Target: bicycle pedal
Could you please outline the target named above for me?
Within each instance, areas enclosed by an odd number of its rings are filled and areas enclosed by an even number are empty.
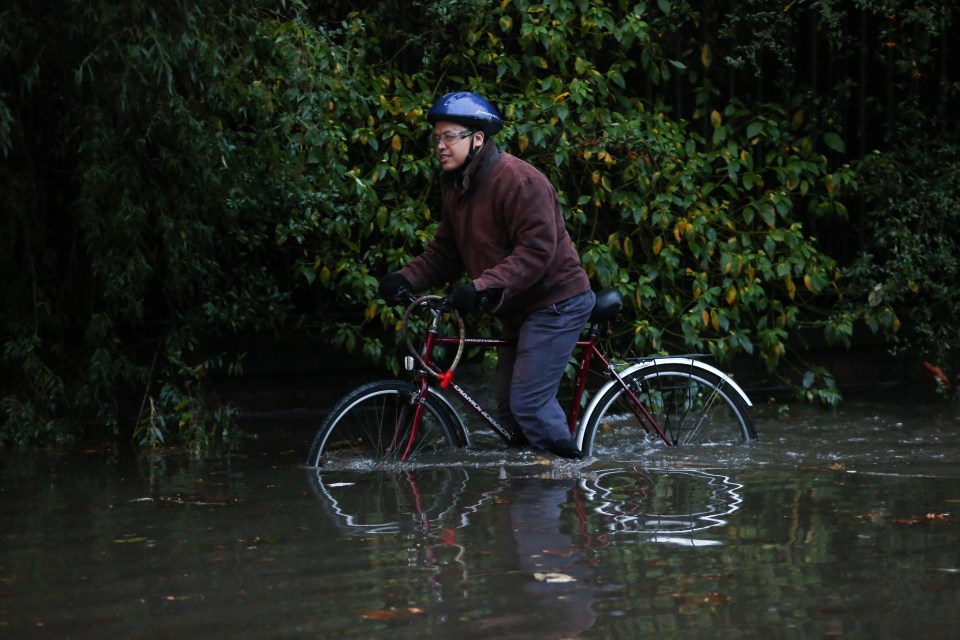
[[[410,372],[414,371],[415,365],[415,359],[411,356],[404,356],[404,366],[405,370]]]

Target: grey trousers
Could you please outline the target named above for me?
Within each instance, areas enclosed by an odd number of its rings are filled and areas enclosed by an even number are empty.
[[[570,357],[595,303],[595,295],[591,290],[563,301],[549,306],[530,314],[519,326],[505,327],[505,337],[516,340],[516,347],[501,348],[498,355],[497,388],[498,415],[503,425],[515,431],[519,428],[533,447],[541,449],[551,442],[556,442],[570,437],[565,412],[557,398],[557,392]]]

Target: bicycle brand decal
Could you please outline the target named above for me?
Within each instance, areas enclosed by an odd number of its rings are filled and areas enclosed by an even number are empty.
[[[510,433],[492,416],[480,405],[461,387],[456,382],[451,382],[450,386],[462,400],[464,402],[490,424],[490,425],[499,435],[509,437]]]

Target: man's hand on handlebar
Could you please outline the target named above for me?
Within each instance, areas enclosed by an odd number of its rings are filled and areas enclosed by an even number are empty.
[[[478,307],[478,294],[475,286],[472,282],[468,282],[461,285],[450,295],[448,299],[451,306],[459,312],[463,314],[467,314],[475,312]]]
[[[460,285],[448,298],[449,305],[464,315],[476,312],[477,310],[486,311],[495,305],[502,294],[502,289],[490,289],[477,292],[475,285],[471,282]]]
[[[413,288],[409,281],[404,277],[397,273],[389,273],[380,280],[378,288],[378,293],[385,301],[393,303],[408,302],[413,296]]]
[[[503,289],[489,289],[478,292],[472,281],[461,285],[451,294],[445,297],[434,306],[439,309],[456,311],[463,315],[470,314],[479,311],[487,311],[496,306],[502,295]],[[379,296],[389,303],[408,303],[416,299],[412,284],[403,276],[396,272],[385,275],[379,282],[378,289]]]

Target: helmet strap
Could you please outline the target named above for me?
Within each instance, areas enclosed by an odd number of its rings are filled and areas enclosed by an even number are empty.
[[[483,144],[478,148],[473,144],[474,138],[477,132],[474,130],[470,137],[470,149],[468,152],[465,164],[465,166],[471,162],[475,156],[479,151],[486,143],[486,139],[484,139]]]

